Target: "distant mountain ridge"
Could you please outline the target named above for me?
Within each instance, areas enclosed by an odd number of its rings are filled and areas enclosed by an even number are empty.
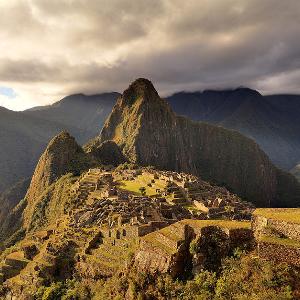
[[[37,116],[42,119],[57,123],[63,126],[73,127],[77,129],[76,134],[69,130],[76,138],[80,144],[83,144],[93,137],[98,134],[102,127],[103,123],[110,112],[117,98],[121,94],[114,92],[110,93],[107,93],[91,95],[78,94],[70,95],[51,105],[38,107],[24,111],[24,114],[32,116]]]
[[[199,92],[183,92],[177,93],[167,98],[167,100],[176,113],[186,116],[194,120],[207,122],[236,130],[255,140],[268,155],[273,162],[279,167],[288,170],[294,167],[300,158],[300,96],[296,95],[281,95],[263,96],[256,91],[246,88],[240,88],[232,90],[216,91],[210,90]]]

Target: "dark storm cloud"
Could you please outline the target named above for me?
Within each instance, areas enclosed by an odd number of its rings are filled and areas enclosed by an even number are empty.
[[[0,82],[2,86],[13,85],[22,97],[22,91],[30,90],[27,96],[34,91],[33,87],[38,84],[40,102],[50,101],[49,97],[75,92],[91,93],[112,90],[123,90],[134,78],[143,76],[151,79],[163,95],[182,89],[191,90],[210,88],[223,88],[243,85],[252,87],[266,93],[279,92],[300,92],[300,28],[300,0],[189,0],[185,1],[173,0],[146,0],[142,1],[122,0],[83,1],[41,0],[0,1],[0,8],[3,13],[0,19]]]

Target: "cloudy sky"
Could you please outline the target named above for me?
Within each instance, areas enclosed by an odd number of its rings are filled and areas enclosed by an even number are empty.
[[[30,107],[54,102],[66,95],[79,92],[90,94],[108,91],[123,91],[131,81],[138,77],[146,77],[153,81],[159,92],[163,96],[179,90],[200,90],[208,88],[225,88],[243,85],[258,89],[261,93],[300,93],[300,0],[108,0],[0,0],[0,105],[15,110],[20,110]]]

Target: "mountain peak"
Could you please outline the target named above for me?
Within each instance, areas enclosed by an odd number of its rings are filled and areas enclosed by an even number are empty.
[[[245,95],[250,96],[255,96],[262,97],[262,95],[256,90],[246,87],[239,87],[234,90],[233,91],[233,92],[238,93],[245,96]]]
[[[52,139],[49,143],[47,147],[47,150],[54,149],[57,147],[59,147],[60,144],[63,143],[65,144],[67,142],[76,143],[74,137],[71,136],[68,132],[64,130],[58,134],[53,138]]]
[[[49,143],[47,147],[41,157],[37,165],[34,173],[32,178],[30,186],[26,195],[26,201],[30,204],[27,209],[29,212],[25,214],[25,218],[31,215],[40,195],[57,179],[71,170],[72,165],[78,161],[80,157],[84,155],[81,147],[76,143],[75,138],[71,136],[68,132],[64,131],[53,138]]]
[[[152,101],[160,98],[158,94],[151,81],[147,79],[143,78],[139,78],[130,84],[128,88],[124,91],[122,96],[123,100],[125,103],[123,104],[131,105],[137,101],[137,100],[141,99],[144,101]]]

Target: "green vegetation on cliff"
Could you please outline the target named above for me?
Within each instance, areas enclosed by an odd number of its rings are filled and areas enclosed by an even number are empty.
[[[78,178],[69,173],[63,176],[58,180],[49,186],[42,194],[38,199],[35,204],[32,210],[32,214],[29,223],[23,224],[30,230],[36,230],[42,227],[44,227],[56,221],[59,217],[64,215],[69,206],[72,199],[72,193],[71,189],[72,185]]]

